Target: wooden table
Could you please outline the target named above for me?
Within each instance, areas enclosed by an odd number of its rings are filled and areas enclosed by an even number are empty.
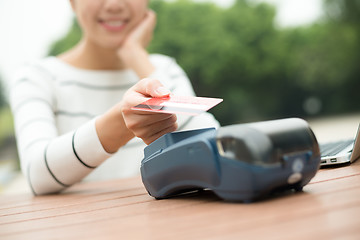
[[[62,194],[46,196],[34,197],[29,194],[20,194],[0,197],[0,239],[148,239],[332,239],[360,239],[360,161],[353,164],[335,168],[321,169],[312,181],[304,188],[304,192],[287,194],[262,201],[249,204],[224,202],[208,191],[165,200],[156,200],[149,196],[143,186],[140,177],[113,181],[84,183],[73,186]]]

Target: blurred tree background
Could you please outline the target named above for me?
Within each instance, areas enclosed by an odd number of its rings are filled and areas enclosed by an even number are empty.
[[[3,149],[7,148],[10,145],[15,142],[14,139],[13,119],[7,102],[7,96],[5,96],[5,85],[2,80],[0,75],[0,160],[2,159]]]
[[[8,105],[5,87],[4,83],[0,75],[0,193],[6,184],[14,178],[15,172],[19,170],[19,164],[17,151],[16,142],[14,134],[14,128],[12,115],[10,109]]]
[[[161,53],[174,57],[187,73],[198,96],[220,97],[225,101],[211,111],[223,125],[242,122],[297,116],[305,118],[312,116],[331,115],[359,111],[360,105],[357,94],[360,88],[360,0],[325,0],[326,16],[311,25],[283,29],[275,27],[274,20],[276,13],[274,6],[264,3],[255,3],[249,0],[237,0],[230,8],[222,8],[211,3],[197,3],[187,0],[181,0],[169,2],[161,0],[152,0],[150,6],[157,14],[157,25],[152,43],[149,47],[150,52]],[[73,25],[66,36],[53,44],[49,54],[56,55],[68,49],[80,39],[81,33],[75,20]]]
[[[5,90],[3,85],[4,85],[0,76],[0,109],[1,109],[6,105]]]

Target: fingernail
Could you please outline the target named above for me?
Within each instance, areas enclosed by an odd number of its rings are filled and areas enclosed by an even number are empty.
[[[167,88],[160,86],[162,87],[158,87],[156,90],[156,93],[161,96],[165,96],[170,94],[171,93]]]

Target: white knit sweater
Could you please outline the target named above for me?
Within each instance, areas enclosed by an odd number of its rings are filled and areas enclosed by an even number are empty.
[[[146,145],[138,138],[133,139],[115,154],[108,154],[103,148],[96,133],[95,124],[95,119],[121,100],[127,89],[136,83],[139,79],[132,70],[110,71],[98,71],[78,69],[71,66],[54,57],[49,57],[24,67],[17,72],[13,80],[10,97],[10,102],[14,117],[16,135],[22,170],[25,175],[34,194],[43,194],[57,192],[81,180],[93,180],[117,178],[131,176],[139,173],[140,162],[143,157],[143,150]],[[173,59],[163,55],[155,54],[149,56],[156,69],[150,77],[159,80],[176,95],[194,95],[191,83],[184,72]],[[219,127],[218,123],[211,114],[205,113],[195,117],[180,115],[178,117],[179,130],[192,129],[208,127]]]

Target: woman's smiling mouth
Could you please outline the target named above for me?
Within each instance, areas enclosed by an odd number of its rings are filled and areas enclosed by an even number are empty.
[[[120,31],[126,27],[127,23],[127,21],[121,20],[99,20],[99,22],[106,30],[111,31]]]

